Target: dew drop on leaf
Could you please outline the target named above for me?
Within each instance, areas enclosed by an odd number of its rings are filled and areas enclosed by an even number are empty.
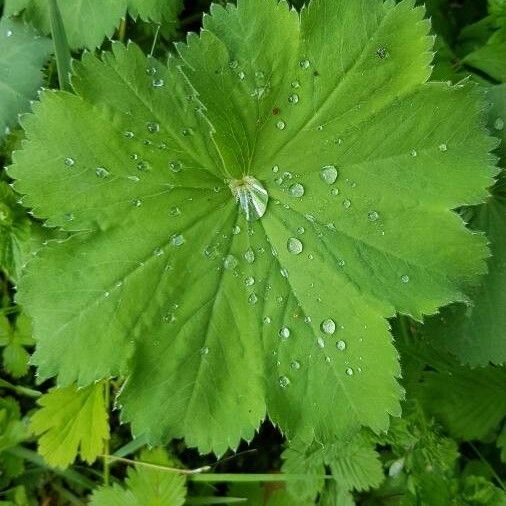
[[[337,340],[336,346],[339,351],[344,351],[346,348],[346,344],[344,340],[339,340],[338,342]]]
[[[290,94],[289,100],[288,98],[289,103],[293,104],[297,104],[299,101],[299,95],[297,94],[292,94],[291,96]]]
[[[255,283],[255,279],[253,277],[249,276],[245,278],[244,283],[247,286],[251,286]]]
[[[146,74],[152,76],[156,74],[157,70],[155,67],[148,67],[146,70]]]
[[[401,281],[404,283],[408,283],[410,280],[409,276],[406,274],[405,274],[401,276]]]
[[[241,231],[241,230],[240,226],[236,225],[235,225],[232,230],[232,234],[234,235],[238,235]]]
[[[148,132],[152,133],[156,133],[159,132],[160,128],[159,124],[155,122],[150,122],[147,124],[147,128]]]
[[[152,81],[152,85],[154,88],[158,88],[163,87],[165,83],[163,79],[156,79]]]
[[[288,239],[287,244],[287,248],[290,253],[296,255],[300,254],[303,250],[303,245],[302,243],[299,239],[292,237]]]
[[[500,117],[496,119],[494,123],[494,128],[499,131],[502,131],[504,128],[504,122],[503,118]]]
[[[346,368],[346,371],[345,371],[348,376],[352,376],[354,373],[353,369],[350,367]]]
[[[133,201],[131,202],[134,207],[139,207],[143,204],[142,203],[140,199],[133,199],[135,200],[131,200]]]
[[[202,355],[207,355],[209,352],[209,347],[205,346],[200,349],[201,356]]]
[[[343,202],[343,206],[345,209],[349,209],[351,206],[351,201],[349,199],[345,199]]]
[[[176,247],[178,247],[185,243],[185,239],[183,235],[181,234],[176,234],[171,237],[171,244]]]
[[[290,383],[290,382],[289,378],[285,376],[281,376],[280,378],[279,376],[279,384],[281,388],[287,388]]]
[[[258,298],[256,294],[255,293],[251,293],[248,298],[248,302],[251,304],[256,304],[258,300]]]
[[[295,370],[299,370],[301,366],[300,362],[297,360],[293,360],[291,364],[291,368]]]
[[[416,149],[412,149],[410,152],[410,155],[413,157],[417,157],[418,153],[417,153]]]
[[[300,82],[296,80],[294,81],[292,81],[291,86],[292,88],[296,89],[300,88]]]
[[[291,332],[289,328],[285,326],[282,326],[278,333],[280,338],[281,337],[284,340],[288,339],[290,336]]]
[[[280,130],[284,130],[286,127],[286,125],[285,121],[281,120],[277,122],[276,127]]]
[[[317,343],[316,343],[318,347],[323,349],[325,346],[325,341],[322,337],[318,337],[317,339]]]
[[[327,165],[322,168],[320,174],[323,181],[328,184],[333,184],[337,180],[338,174],[337,168],[333,165]]]
[[[102,179],[107,178],[110,174],[110,173],[106,168],[102,167],[97,167],[95,171],[97,177],[102,178]]]
[[[306,69],[308,69],[310,65],[310,61],[307,59],[302,59],[299,64],[301,68]]]
[[[244,257],[246,261],[250,264],[254,263],[255,259],[255,255],[254,251],[250,248],[248,248],[244,254]]]
[[[378,220],[379,218],[379,213],[376,211],[373,210],[368,213],[368,219],[373,222]]]
[[[176,161],[172,161],[169,163],[169,167],[173,172],[177,173],[181,171],[182,169],[182,164],[180,161],[174,160]]]
[[[64,164],[68,167],[73,167],[75,164],[75,160],[73,158],[69,157],[68,157],[64,159]]]
[[[230,270],[232,270],[237,267],[238,263],[238,262],[237,258],[233,255],[230,254],[225,257],[224,261],[224,265],[225,269]]]
[[[266,212],[268,201],[268,194],[266,190],[263,186],[257,179],[250,176],[246,176],[240,180],[233,180],[229,182],[229,186],[234,196],[246,218],[247,221],[253,221],[262,217]]]
[[[294,197],[302,197],[304,194],[305,190],[303,185],[299,183],[294,183],[290,188],[290,194]]]
[[[439,150],[442,152],[446,152],[448,149],[448,147],[446,143],[443,143],[439,145]]]
[[[331,319],[326,319],[321,322],[321,330],[325,333],[330,335],[334,334],[336,329],[336,325],[334,321]]]

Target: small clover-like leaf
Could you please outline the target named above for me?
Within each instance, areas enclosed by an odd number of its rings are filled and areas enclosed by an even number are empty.
[[[76,382],[81,386],[111,375],[129,375],[120,399],[124,418],[153,442],[169,436],[183,436],[202,451],[223,452],[242,438],[250,439],[266,413],[289,435],[317,436],[320,440],[352,432],[364,424],[380,432],[388,427],[389,414],[399,414],[399,366],[386,319],[398,311],[418,318],[453,300],[465,300],[465,289],[485,270],[486,238],[468,231],[452,208],[484,201],[495,171],[490,150],[496,145],[483,128],[481,93],[472,86],[428,83],[430,56],[429,24],[412,2],[314,0],[299,14],[283,2],[243,0],[236,6],[213,6],[200,37],[192,34],[166,66],[144,56],[135,45],[117,45],[100,60],[88,54],[75,66],[74,95],[47,91],[24,123],[28,140],[10,171],[26,205],[49,224],[74,233],[67,241],[51,242],[28,267],[20,287],[19,300],[33,318],[38,347],[34,359],[42,379],[57,375],[60,385]]]
[[[40,408],[32,415],[30,427],[35,434],[39,436],[39,444],[38,451],[50,465],[64,468],[73,463],[78,454],[84,460],[91,464],[97,457],[103,453],[104,443],[109,437],[108,417],[104,399],[104,384],[101,382],[78,390],[73,386],[53,389],[48,393],[44,394],[38,401]]]
[[[36,91],[42,84],[42,76],[41,69],[51,50],[51,45],[48,39],[40,37],[32,28],[6,18],[0,18],[0,139],[9,127],[16,123],[18,114],[25,112],[29,106],[29,101],[35,97]]]

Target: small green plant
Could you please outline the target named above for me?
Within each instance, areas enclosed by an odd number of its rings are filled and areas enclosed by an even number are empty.
[[[6,0],[0,26],[0,110],[5,168],[0,194],[0,264],[2,268],[0,343],[3,356],[0,421],[0,499],[12,504],[172,505],[245,503],[255,505],[499,505],[504,503],[506,346],[502,311],[504,267],[504,119],[506,115],[506,4],[502,1],[415,4],[415,0],[313,0],[303,5],[267,0],[224,2],[139,1],[85,2]]]

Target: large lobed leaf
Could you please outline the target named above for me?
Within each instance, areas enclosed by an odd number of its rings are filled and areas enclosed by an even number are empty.
[[[37,217],[75,234],[64,242],[51,242],[28,267],[18,298],[33,318],[38,347],[34,359],[41,379],[57,375],[59,384],[87,385],[109,375],[130,375],[120,399],[124,418],[153,442],[169,436],[185,436],[189,444],[220,453],[251,436],[266,413],[286,432],[325,439],[367,425],[378,431],[388,428],[388,414],[399,414],[399,366],[386,319],[398,311],[418,318],[453,300],[464,300],[466,286],[485,270],[485,237],[469,232],[452,208],[483,202],[495,171],[489,150],[496,144],[484,133],[481,97],[475,87],[427,83],[431,56],[424,11],[409,2],[314,0],[300,15],[282,2],[243,0],[237,6],[213,7],[200,36],[192,35],[166,67],[143,56],[137,47],[117,44],[101,61],[88,54],[76,68],[75,95],[48,91],[24,124],[28,141],[9,172]],[[250,178],[255,177],[270,196],[265,214],[257,221],[247,221],[228,185],[247,193]]]

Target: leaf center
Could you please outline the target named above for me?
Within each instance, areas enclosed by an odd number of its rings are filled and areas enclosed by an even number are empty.
[[[268,195],[267,191],[262,184],[255,178],[251,176],[245,176],[241,179],[230,180],[228,183],[232,193],[238,203],[241,210],[245,215],[247,221],[253,221],[262,217],[266,212],[268,201]]]

